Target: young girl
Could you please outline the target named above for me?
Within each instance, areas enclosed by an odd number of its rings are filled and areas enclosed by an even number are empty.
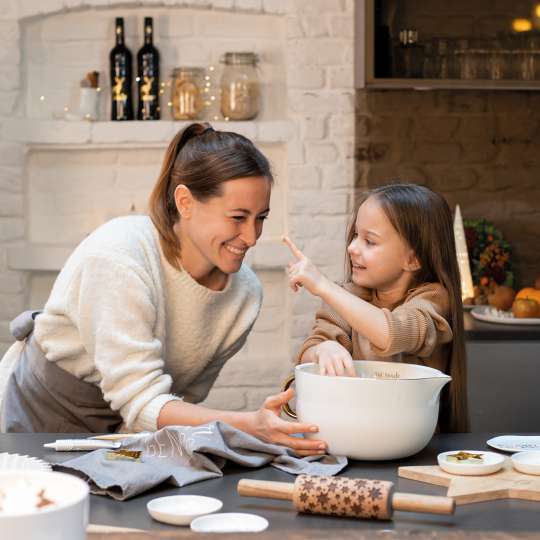
[[[371,190],[363,197],[348,235],[347,279],[343,287],[328,280],[288,238],[284,239],[298,261],[289,265],[290,286],[296,291],[300,285],[323,300],[323,305],[317,313],[314,328],[300,350],[297,361],[318,363],[321,374],[354,376],[353,359],[377,359],[427,365],[452,375],[452,382],[441,396],[440,431],[468,431],[466,388],[466,372],[461,293],[450,207],[442,196],[424,187],[410,184],[394,184]]]

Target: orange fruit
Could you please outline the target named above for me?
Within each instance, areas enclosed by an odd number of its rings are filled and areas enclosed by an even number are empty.
[[[533,318],[540,317],[540,304],[536,300],[527,298],[517,298],[514,302],[512,306],[512,312],[516,318]]]

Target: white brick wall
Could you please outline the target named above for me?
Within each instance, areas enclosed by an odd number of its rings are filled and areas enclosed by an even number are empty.
[[[242,132],[269,142],[261,147],[273,164],[276,177],[271,217],[265,228],[265,239],[276,239],[286,231],[335,279],[341,278],[345,232],[340,230],[347,221],[354,178],[351,153],[354,134],[352,39],[353,2],[346,0],[198,0],[3,0],[0,15],[0,126],[3,130],[0,145],[0,353],[9,345],[8,320],[24,308],[43,304],[56,275],[48,271],[29,274],[8,269],[6,250],[30,242],[56,245],[76,243],[104,220],[131,210],[142,211],[162,158],[163,148],[113,149],[70,149],[58,146],[69,132],[70,141],[116,143],[122,132],[114,134],[109,126],[65,125],[33,123],[33,134],[23,125],[5,122],[14,118],[50,119],[67,105],[75,109],[78,97],[78,82],[88,70],[100,70],[102,90],[101,114],[108,119],[108,52],[112,46],[114,16],[125,16],[128,44],[134,55],[141,43],[142,17],[153,15],[164,80],[175,65],[218,65],[221,54],[228,50],[253,50],[261,56],[260,75],[263,82],[264,105],[260,119],[292,122],[289,140],[284,144],[282,124],[241,124]],[[304,292],[293,296],[281,267],[258,272],[265,289],[264,307],[245,348],[226,365],[207,401],[210,406],[240,409],[257,407],[278,385],[290,368],[289,360],[310,328],[318,302]],[[169,140],[175,127],[164,123],[135,128],[129,139]],[[31,146],[43,138],[44,129],[52,149]],[[276,247],[267,249],[282,261]],[[167,119],[166,94],[161,104]]]

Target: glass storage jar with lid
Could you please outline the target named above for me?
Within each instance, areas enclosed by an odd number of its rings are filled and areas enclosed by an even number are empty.
[[[255,118],[259,112],[260,106],[260,83],[256,68],[258,57],[254,52],[228,52],[223,56],[222,61],[225,65],[221,79],[220,87],[221,91],[221,112],[225,119],[232,120],[249,120]]]
[[[205,69],[201,67],[178,67],[173,70],[172,75],[171,93],[172,113],[174,119],[179,120],[190,120],[200,118],[203,110],[204,104],[203,94]]]

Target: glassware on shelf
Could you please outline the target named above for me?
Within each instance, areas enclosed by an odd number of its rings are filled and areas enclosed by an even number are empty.
[[[430,40],[425,43],[424,48],[423,73],[423,77],[427,79],[431,79],[438,78],[438,73],[437,66],[438,60],[436,54],[436,40]]]
[[[202,93],[205,69],[201,67],[178,67],[173,70],[172,74],[171,93],[172,113],[174,120],[191,120],[200,118],[203,108],[204,102]]]
[[[494,40],[491,44],[488,54],[488,78],[492,80],[502,80],[508,78],[509,72],[509,51],[503,47],[502,41]]]
[[[515,66],[514,77],[518,79],[528,81],[540,79],[540,35],[537,33],[528,33],[517,37],[518,47],[514,52],[514,64]]]
[[[456,58],[458,75],[460,79],[471,80],[488,79],[488,60],[489,50],[486,43],[482,40],[471,40],[466,38],[462,38],[457,41],[455,53]]]
[[[418,43],[418,32],[413,29],[402,29],[399,34],[399,44],[396,50],[396,73],[398,77],[409,78],[422,78],[424,71],[424,46]]]
[[[256,68],[258,61],[257,54],[250,52],[228,52],[223,56],[222,61],[225,65],[221,79],[221,112],[224,118],[230,120],[249,120],[255,118],[259,112],[260,106],[260,83]]]
[[[457,77],[456,70],[456,60],[454,52],[454,44],[452,40],[447,38],[439,38],[435,40],[436,68],[437,77],[441,79],[452,79]]]

